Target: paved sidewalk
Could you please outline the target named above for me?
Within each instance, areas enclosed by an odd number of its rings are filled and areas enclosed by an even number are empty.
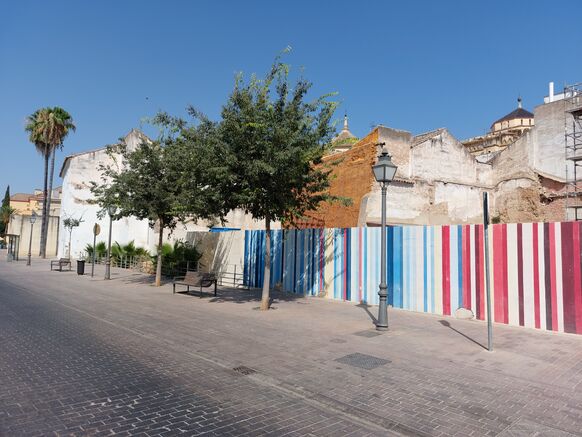
[[[10,389],[0,391],[0,436],[36,427],[40,434],[49,430],[85,436],[89,431],[152,435],[186,433],[301,435],[530,435],[582,435],[582,337],[494,325],[495,353],[486,352],[486,324],[390,309],[390,332],[377,336],[371,323],[377,308],[289,295],[276,296],[271,312],[258,312],[259,293],[219,289],[219,297],[172,294],[171,285],[155,288],[147,276],[114,269],[112,281],[104,281],[99,267],[94,278],[77,276],[74,272],[49,272],[48,263],[34,259],[32,268],[20,263],[8,264],[1,260],[0,269],[0,385]],[[86,383],[87,388],[78,398],[63,391]],[[203,405],[204,416],[195,415],[196,405]],[[42,336],[43,328],[53,336]]]

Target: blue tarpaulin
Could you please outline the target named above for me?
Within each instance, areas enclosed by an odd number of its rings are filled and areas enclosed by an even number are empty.
[[[230,227],[218,228],[214,227],[209,230],[211,232],[224,232],[235,231],[239,231],[242,229],[238,228],[228,228]]]

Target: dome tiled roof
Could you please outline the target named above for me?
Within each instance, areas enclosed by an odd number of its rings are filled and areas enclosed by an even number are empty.
[[[349,131],[348,124],[348,118],[346,114],[344,117],[344,123],[342,131],[334,138],[332,142],[335,143],[342,142],[348,140],[355,139],[356,137]]]
[[[534,114],[522,108],[521,103],[521,97],[518,100],[518,108],[509,113],[508,114],[492,123],[491,127],[498,123],[505,121],[516,119],[523,119],[534,118]]]

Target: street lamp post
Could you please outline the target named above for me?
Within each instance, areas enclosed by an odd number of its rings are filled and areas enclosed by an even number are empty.
[[[33,211],[30,217],[30,222],[31,226],[30,230],[29,247],[28,253],[27,264],[25,265],[30,266],[31,264],[31,250],[32,246],[33,226],[37,217],[37,215],[35,211]]]
[[[386,255],[386,198],[387,186],[394,178],[397,168],[393,163],[390,156],[384,147],[386,143],[378,143],[377,146],[382,146],[382,152],[378,158],[377,164],[372,167],[375,179],[381,184],[382,201],[381,210],[381,278],[379,286],[379,309],[378,318],[376,324],[376,329],[380,331],[388,330],[387,300]]]
[[[107,253],[105,279],[109,281],[111,274],[111,247],[112,229],[113,215],[115,214],[116,210],[115,206],[108,206],[107,209],[110,218],[109,229],[109,233]]]

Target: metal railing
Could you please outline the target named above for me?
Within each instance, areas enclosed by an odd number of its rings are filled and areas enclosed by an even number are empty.
[[[228,264],[222,267],[215,272],[217,276],[219,286],[224,286],[224,285],[235,288],[244,288],[249,289],[248,283],[245,279],[244,270],[240,266],[232,264]]]
[[[245,280],[244,271],[242,267],[234,264],[230,264],[219,267],[215,272],[219,286],[226,286],[234,288],[242,288],[249,289],[249,281]],[[150,257],[138,256],[115,256],[110,258],[112,267],[138,271],[144,273],[155,273],[155,264]],[[169,278],[179,276],[183,276],[189,271],[197,271],[204,270],[204,265],[199,262],[193,262],[188,261],[178,263],[162,264],[162,276]],[[100,256],[95,259],[95,265],[105,265],[107,256]],[[92,262],[92,255],[85,255],[84,258],[89,266]]]

